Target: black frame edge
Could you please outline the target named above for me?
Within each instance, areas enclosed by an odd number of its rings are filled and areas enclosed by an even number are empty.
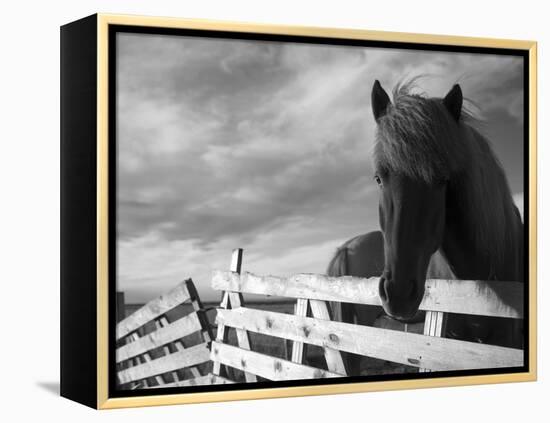
[[[97,408],[97,299],[96,295],[97,191],[97,15],[92,15],[61,27],[60,36],[60,101],[60,150],[61,155],[60,176],[61,199],[60,206],[60,289],[60,392],[62,396],[93,408]]]

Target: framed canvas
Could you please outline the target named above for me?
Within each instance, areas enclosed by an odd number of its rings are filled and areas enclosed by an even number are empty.
[[[61,395],[93,408],[110,408],[536,380],[536,42],[337,29],[279,26],[97,14],[61,27]]]

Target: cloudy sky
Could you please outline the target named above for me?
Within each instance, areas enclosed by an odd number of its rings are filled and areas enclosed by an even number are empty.
[[[377,78],[388,91],[403,77],[426,74],[420,85],[428,95],[441,97],[458,81],[465,95],[481,107],[485,133],[492,141],[496,152],[504,166],[514,193],[521,197],[523,152],[523,64],[520,58],[499,56],[230,40],[135,34],[117,34],[118,245],[118,289],[126,292],[127,302],[144,302],[156,297],[185,278],[192,277],[204,300],[220,298],[209,286],[211,269],[228,269],[232,248],[244,247],[243,270],[264,274],[323,273],[334,250],[346,239],[377,228],[377,196],[369,154],[373,142],[375,126],[370,106],[370,89]]]

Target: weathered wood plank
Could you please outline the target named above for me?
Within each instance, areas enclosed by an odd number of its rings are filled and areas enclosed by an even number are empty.
[[[233,292],[223,292],[220,307],[227,309],[239,307],[243,306],[243,301],[242,294]],[[233,250],[230,266],[230,271],[239,274],[242,268],[243,254],[243,250],[239,248]],[[237,329],[236,332],[238,345],[242,348],[252,350],[248,334],[245,330]],[[222,343],[226,343],[228,339],[228,333],[227,328],[223,325],[218,325],[218,329],[216,339]],[[213,375],[221,375],[222,368],[220,361],[213,360]],[[256,382],[257,380],[256,376],[248,372],[245,372],[245,378],[247,382]],[[230,369],[225,369],[227,374]]]
[[[240,348],[248,350],[252,350],[249,336],[246,330],[241,329],[237,328],[236,331],[237,337],[237,341]],[[230,292],[229,296],[232,309],[241,307],[243,302],[242,294],[233,292]],[[247,382],[257,382],[257,379],[255,375],[245,370],[245,378]]]
[[[157,329],[158,330],[164,327],[169,325],[169,323],[166,317],[167,316],[163,316],[158,319],[155,320],[155,325]],[[174,343],[172,343],[163,346],[163,351],[165,355],[166,355],[170,354],[178,350],[174,347]],[[179,381],[180,379],[178,372],[179,371],[172,371],[171,374],[174,381]]]
[[[297,316],[280,313],[243,308],[218,311],[217,321],[222,324],[264,334],[339,350],[433,370],[458,370],[523,366],[523,351],[521,350],[448,339],[390,330]]]
[[[346,302],[360,304],[381,305],[378,294],[378,278],[360,278],[349,276],[332,277],[313,274],[301,274],[288,277],[260,276],[249,273],[240,274],[214,270],[212,280],[212,288],[219,290],[295,298],[307,298],[316,300]],[[524,284],[517,282],[450,280],[431,279],[426,282],[425,296],[420,306],[420,310],[425,310],[500,317],[523,318],[523,296]]]
[[[228,339],[228,332],[223,324],[219,323],[217,326],[216,340],[221,343],[226,343]],[[229,292],[223,291],[220,306],[221,309],[226,309],[230,308],[229,299]],[[212,373],[216,376],[220,376],[222,371],[221,364],[219,361],[213,361],[213,368]]]
[[[444,335],[446,321],[447,319],[446,313],[441,312],[427,311],[426,314],[424,328],[424,335],[440,337]]]
[[[424,335],[438,337],[442,337],[444,334],[446,323],[447,317],[447,313],[431,311],[427,311],[426,313],[424,325]],[[422,372],[427,372],[431,371],[430,369],[420,368],[419,371]]]
[[[241,272],[243,257],[243,249],[239,248],[232,250],[232,256],[230,266],[230,271],[238,273],[242,273]]]
[[[339,350],[327,347],[324,347],[324,351],[325,359],[327,363],[327,368],[331,371],[341,374],[347,375],[344,364],[342,356]],[[310,300],[310,305],[312,312],[312,316],[317,319],[326,320],[330,321],[331,317],[326,302],[318,300]]]
[[[191,386],[209,385],[226,384],[230,384],[235,383],[227,378],[211,374],[195,377],[191,379],[187,379],[174,382],[166,383],[162,385],[151,387],[154,388],[182,387]]]
[[[181,339],[177,341],[164,347],[165,354],[168,354],[185,349],[185,345]],[[157,327],[160,328],[168,326],[170,324],[167,318],[164,316],[157,320]],[[197,367],[190,367],[189,369],[191,373],[194,378],[202,376]],[[203,330],[204,326],[202,320],[198,312],[194,313],[196,317],[199,322],[199,325]],[[175,382],[180,380],[180,376],[177,371],[172,372],[172,373]],[[203,336],[202,342],[210,342],[211,338],[205,339]],[[190,292],[192,298],[198,298],[198,296],[195,296]],[[188,287],[189,290],[189,284]]]
[[[192,282],[187,284],[187,288],[191,299],[191,303],[199,319],[202,329],[202,335],[204,342],[208,342],[213,340],[213,334],[211,329],[210,324],[206,315],[206,310],[202,302],[194,284]]]
[[[138,366],[142,363],[146,363],[152,360],[150,352],[147,352],[139,356],[133,358],[130,363],[133,367]],[[160,384],[164,383],[162,376],[158,375],[150,380],[144,379],[142,383],[144,387],[154,386],[154,383]],[[126,338],[125,342],[136,342],[140,337],[136,331]],[[116,374],[118,375],[120,381],[120,372]],[[153,384],[152,386],[151,381]]]
[[[220,307],[225,309],[228,308],[229,308],[229,292],[225,291],[222,294],[221,302],[220,303]]]
[[[292,352],[291,361],[297,363],[303,363],[304,349],[304,342],[294,341],[292,345]],[[295,315],[305,317],[307,316],[308,306],[308,299],[297,299],[295,307]]]
[[[136,330],[140,327],[165,313],[180,304],[190,299],[189,293],[186,285],[193,282],[189,279],[181,283],[167,293],[151,301],[131,315],[126,318],[117,325],[117,340]]]
[[[217,330],[215,339],[220,342],[223,343],[227,341],[227,332],[224,325],[220,323],[217,323]],[[229,292],[223,292],[221,301],[220,308],[224,309],[228,308],[229,302]],[[217,361],[213,361],[213,368],[212,372],[215,376],[219,376],[221,373],[221,364]],[[217,316],[218,310],[216,314]]]
[[[116,352],[116,363],[120,362],[175,341],[202,329],[197,313],[193,312],[188,315],[154,331],[132,342],[118,348]]]
[[[210,354],[208,343],[203,343],[191,347],[141,364],[118,372],[119,379],[121,383],[127,383],[138,380],[193,366],[203,363],[209,360]]]
[[[224,344],[213,342],[211,355],[213,360],[219,361],[224,364],[265,378],[271,380],[297,380],[321,378],[334,377],[342,377],[342,375],[277,358],[255,352]]]

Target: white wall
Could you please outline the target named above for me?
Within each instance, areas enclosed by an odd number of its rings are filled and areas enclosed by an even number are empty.
[[[548,161],[548,122],[549,101],[546,76],[550,70],[546,49],[550,40],[548,14],[540,1],[488,2],[463,0],[459,2],[417,1],[355,2],[340,0],[324,4],[318,1],[307,5],[296,0],[258,1],[155,1],[124,2],[103,1],[51,2],[10,1],[2,3],[1,72],[0,103],[2,110],[0,137],[3,150],[0,167],[2,189],[1,226],[2,264],[1,330],[2,402],[0,414],[51,419],[77,419],[82,422],[102,418],[106,421],[180,419],[202,421],[238,419],[244,422],[272,421],[339,421],[350,419],[368,422],[393,421],[459,422],[470,421],[542,421],[548,415],[548,366],[546,361],[548,310],[540,309],[539,383],[532,383],[332,396],[127,410],[97,413],[58,397],[52,392],[58,380],[59,236],[59,25],[98,11],[107,12],[205,18],[258,22],[481,36],[539,40],[539,163]],[[549,271],[548,260],[543,259],[548,252],[549,225],[542,219],[550,210],[542,189],[539,206],[540,226],[539,305],[549,304],[545,282]],[[548,182],[549,170],[541,165],[539,175],[540,186]]]

